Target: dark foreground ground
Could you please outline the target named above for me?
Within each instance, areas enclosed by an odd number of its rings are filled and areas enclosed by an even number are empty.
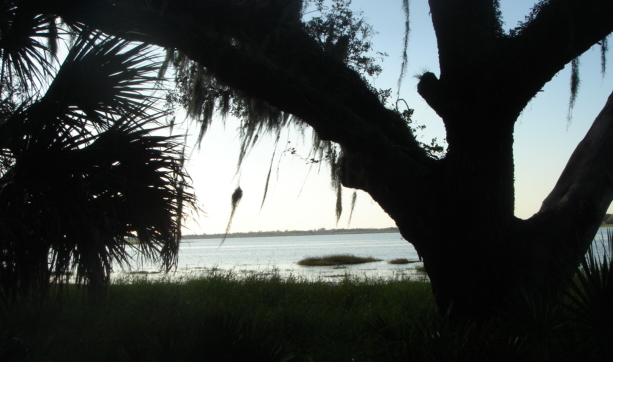
[[[265,360],[326,361],[555,360],[611,360],[612,325],[591,316],[577,318],[567,306],[531,303],[527,312],[482,323],[455,322],[437,315],[428,283],[414,281],[315,283],[275,278],[253,278],[241,281],[222,276],[177,283],[144,281],[110,286],[105,297],[98,301],[90,299],[83,290],[75,286],[52,292],[44,299],[3,302],[0,314],[0,359],[19,361],[260,361]]]

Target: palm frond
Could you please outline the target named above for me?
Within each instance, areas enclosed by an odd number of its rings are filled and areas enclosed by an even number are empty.
[[[150,107],[156,99],[152,93],[155,69],[158,65],[156,58],[147,45],[131,45],[123,40],[85,32],[79,36],[70,49],[69,53],[44,95],[38,99],[30,98],[23,102],[0,127],[0,143],[13,143],[14,147],[27,146],[37,141],[47,143],[57,140],[67,140],[76,135],[83,137],[97,129],[103,129],[122,116],[132,115]],[[88,129],[87,122],[92,124],[94,129]]]
[[[156,72],[160,64],[149,46],[142,44],[133,45],[122,39],[107,36],[97,33],[83,32],[74,43],[42,100],[50,109],[52,104],[58,105],[58,111],[76,118],[85,118],[99,126],[103,126],[115,118],[136,112],[140,106],[148,104],[155,99],[151,92],[157,80]]]
[[[567,292],[567,301],[566,306],[573,320],[581,329],[586,330],[591,334],[586,337],[591,338],[592,342],[584,344],[586,348],[596,353],[609,355],[612,350],[611,348],[613,329],[613,234],[609,229],[603,241],[603,247],[599,249],[592,245],[584,256],[579,269]]]
[[[30,253],[29,245],[36,239],[44,242],[51,252],[50,273],[55,280],[61,281],[71,272],[76,272],[78,281],[100,284],[108,280],[113,262],[126,264],[131,256],[127,252],[127,246],[135,237],[136,247],[143,256],[161,262],[167,271],[175,265],[180,226],[186,204],[193,204],[194,200],[188,178],[183,169],[182,143],[180,138],[153,134],[159,127],[149,128],[145,126],[158,119],[158,115],[152,114],[144,118],[123,117],[105,131],[98,133],[93,141],[87,144],[85,140],[57,142],[46,148],[32,147],[19,158],[12,174],[3,176],[4,184],[0,193],[0,202],[3,206],[2,219],[7,222],[14,215],[21,215],[21,221],[8,225],[21,227],[25,234],[10,240],[2,240],[3,247],[8,247],[11,254]],[[29,269],[26,264],[14,268]]]
[[[33,96],[16,105],[8,105],[0,124],[0,286],[14,290],[47,287],[50,281],[65,282],[75,273],[77,281],[99,286],[108,281],[113,265],[130,263],[130,243],[134,243],[139,255],[160,262],[166,271],[176,266],[182,217],[195,202],[189,178],[184,169],[184,143],[181,137],[160,134],[157,130],[165,128],[157,123],[165,114],[154,107],[155,98],[151,90],[155,84],[158,64],[150,48],[88,31],[80,31],[55,77],[42,97]],[[47,28],[51,39],[56,35],[49,19]]]
[[[54,61],[47,58],[47,54],[54,54],[53,49],[48,46],[47,41],[51,44],[53,40],[52,35],[57,35],[57,31],[52,31],[51,17],[34,13],[29,7],[19,6],[17,1],[3,1],[0,11],[0,54],[1,64],[0,83],[6,75],[11,83],[15,78],[23,90],[29,90],[45,83],[46,79],[51,76],[55,66]]]

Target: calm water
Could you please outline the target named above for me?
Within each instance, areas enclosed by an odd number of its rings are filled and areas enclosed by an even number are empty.
[[[417,269],[423,264],[418,262],[417,254],[411,244],[402,238],[399,233],[375,233],[373,234],[349,234],[229,238],[221,245],[221,239],[195,239],[183,240],[180,246],[178,270],[169,274],[169,278],[207,275],[213,272],[221,272],[232,271],[238,275],[267,274],[277,273],[283,277],[291,276],[315,280],[335,281],[343,279],[346,275],[359,278],[377,278],[390,279],[395,278],[426,279],[426,275]],[[352,254],[358,256],[379,258],[383,261],[355,265],[332,267],[308,267],[296,265],[298,261],[307,257],[326,256],[335,254]],[[167,276],[157,273],[159,265],[152,263],[138,263],[133,264],[131,270],[138,274],[142,273],[151,278]],[[416,262],[403,265],[392,265],[387,262],[397,258],[405,258]],[[129,276],[128,269],[118,269],[113,272],[116,277]],[[606,230],[601,228],[596,238],[597,243],[603,243],[602,233]]]
[[[426,279],[424,273],[417,270],[420,265],[417,254],[410,243],[403,239],[399,233],[376,233],[372,234],[349,234],[229,238],[221,245],[221,239],[193,239],[183,240],[180,246],[178,270],[170,275],[182,277],[204,275],[214,271],[220,272],[231,271],[242,275],[278,272],[282,277],[294,276],[314,280],[342,280],[345,275],[374,278],[396,278],[405,277],[419,279]],[[332,267],[306,267],[297,265],[298,261],[307,257],[326,256],[335,254],[352,254],[358,256],[379,258],[383,261],[355,265]],[[140,272],[154,272],[158,270],[157,264],[149,263],[142,265],[138,264],[131,269]],[[416,262],[404,265],[392,265],[387,262],[397,258],[406,258]],[[118,275],[123,274],[118,271],[113,271]]]

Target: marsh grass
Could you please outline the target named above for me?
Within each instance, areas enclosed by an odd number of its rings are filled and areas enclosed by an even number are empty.
[[[437,312],[429,283],[406,279],[392,280],[361,279],[347,276],[340,282],[312,281],[270,273],[243,274],[217,271],[205,277],[176,280],[134,275],[110,285],[101,299],[90,297],[87,289],[76,285],[61,285],[51,289],[45,297],[23,297],[11,300],[0,291],[0,361],[375,361],[498,361],[612,361],[612,271],[613,267],[612,236],[609,232],[608,248],[587,253],[571,285],[561,298],[540,293],[523,295],[512,309],[480,321],[461,320]]]
[[[215,273],[208,277],[181,281],[153,280],[140,276],[110,285],[101,301],[92,300],[81,287],[70,285],[51,291],[46,299],[22,299],[11,304],[4,302],[0,310],[0,360],[42,361],[407,361],[540,360],[611,360],[611,340],[602,334],[612,327],[606,323],[598,329],[584,328],[584,318],[578,318],[571,308],[530,301],[530,308],[482,322],[461,321],[437,313],[429,285],[424,282],[405,280],[389,281],[347,278],[338,283],[316,282],[275,275],[258,275],[241,276],[231,273]],[[601,306],[597,297],[584,304],[595,309]]]
[[[417,260],[410,260],[406,258],[398,258],[387,261],[389,264],[398,265],[402,265],[407,264],[420,262]]]
[[[298,264],[304,266],[330,266],[349,265],[366,263],[380,261],[382,260],[371,257],[361,257],[353,255],[347,254],[337,254],[339,255],[334,255],[319,257],[311,257],[305,258],[299,261],[298,260]]]
[[[338,284],[312,282],[275,276],[252,276],[241,279],[231,274],[218,274],[210,277],[179,282],[150,281],[143,278],[111,285],[102,301],[92,304],[82,290],[73,285],[52,293],[45,302],[23,300],[0,315],[0,358],[26,360],[269,360],[329,360],[416,359],[404,338],[415,340],[421,335],[413,323],[431,314],[430,290],[423,282],[401,281],[389,283],[383,281],[346,279]]]

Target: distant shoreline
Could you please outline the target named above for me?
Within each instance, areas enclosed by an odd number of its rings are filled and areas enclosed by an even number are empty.
[[[398,227],[389,227],[387,228],[367,228],[345,229],[329,229],[307,230],[275,231],[244,232],[230,233],[226,235],[227,238],[252,237],[294,236],[328,235],[345,234],[360,234],[383,233],[392,233],[399,232]],[[212,239],[225,237],[224,233],[217,233],[219,234],[182,235],[182,239]]]
[[[365,228],[343,229],[328,229],[306,230],[269,231],[247,232],[242,232],[230,233],[226,235],[227,238],[269,237],[280,236],[302,236],[325,235],[348,234],[361,234],[384,233],[395,233],[400,231],[397,227],[388,227],[386,228]],[[182,239],[213,239],[225,237],[225,233],[217,233],[215,234],[194,234],[182,235]],[[608,213],[600,227],[613,227],[613,216]]]

